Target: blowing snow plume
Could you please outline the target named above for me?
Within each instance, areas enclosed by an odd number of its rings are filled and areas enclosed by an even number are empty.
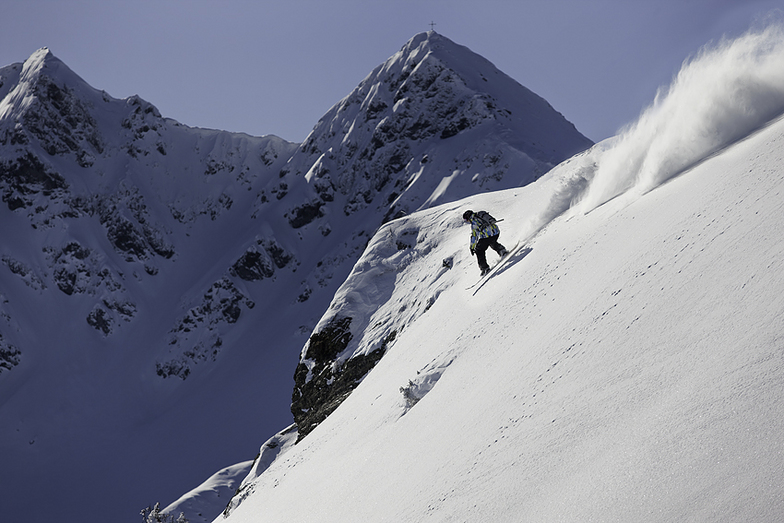
[[[553,195],[549,204],[533,226],[534,233],[573,205],[578,212],[586,213],[624,193],[638,195],[649,191],[726,146],[746,136],[784,111],[784,22],[778,21],[758,30],[753,30],[734,40],[725,39],[713,46],[706,46],[695,56],[685,62],[669,87],[660,89],[652,104],[642,112],[637,121],[621,130],[618,136],[601,143],[574,160],[582,165],[568,167],[561,186]]]

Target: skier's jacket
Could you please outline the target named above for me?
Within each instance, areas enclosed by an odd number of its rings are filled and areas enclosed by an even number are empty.
[[[500,231],[498,226],[493,218],[483,211],[471,214],[470,221],[472,229],[470,248],[473,253],[480,239],[487,238],[500,235]],[[484,220],[479,216],[483,213],[491,219],[488,221]]]

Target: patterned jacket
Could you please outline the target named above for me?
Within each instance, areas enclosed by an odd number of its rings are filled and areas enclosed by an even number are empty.
[[[483,224],[476,214],[471,215],[470,221],[472,230],[470,247],[472,252],[475,250],[480,239],[487,238],[499,235],[500,231],[498,225],[494,223],[494,224],[487,226],[483,226]]]

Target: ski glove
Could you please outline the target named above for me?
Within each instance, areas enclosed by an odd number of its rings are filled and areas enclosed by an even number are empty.
[[[475,255],[475,250],[472,246],[470,249],[470,251],[472,256]]]

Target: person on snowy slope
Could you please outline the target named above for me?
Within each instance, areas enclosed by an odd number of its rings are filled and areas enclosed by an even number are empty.
[[[476,255],[479,266],[482,276],[486,275],[490,269],[486,259],[486,250],[490,247],[501,257],[505,256],[508,252],[505,247],[498,242],[500,231],[495,219],[491,215],[485,211],[480,211],[476,213],[468,209],[463,215],[463,220],[467,223],[471,224],[471,231],[470,250],[472,255]]]

